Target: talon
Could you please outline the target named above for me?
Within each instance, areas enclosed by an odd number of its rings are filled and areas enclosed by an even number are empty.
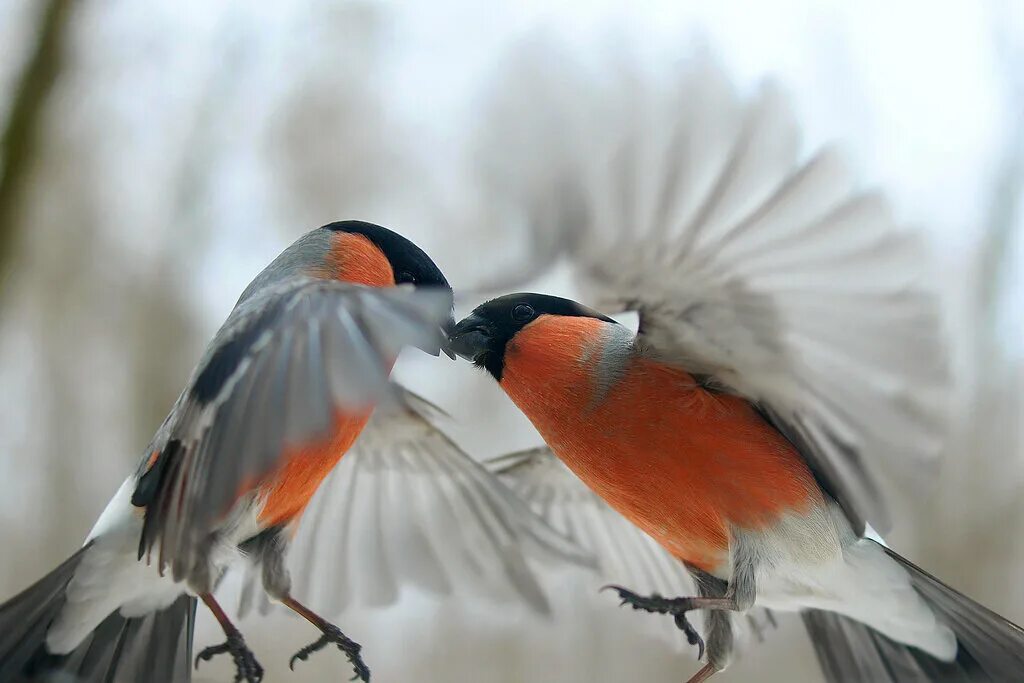
[[[328,642],[327,636],[322,636],[322,637],[310,644],[302,648],[292,656],[289,662],[289,668],[294,671],[294,665],[297,660],[306,661],[312,653],[324,647]]]
[[[198,669],[199,663],[201,661],[209,661],[216,655],[227,651],[227,644],[225,643],[219,645],[207,647],[197,655],[195,659],[194,668]]]
[[[665,598],[657,593],[653,593],[649,596],[641,596],[627,589],[617,586],[608,586],[618,592],[622,601],[620,605],[629,605],[638,610],[662,614],[676,614],[691,610],[695,607],[691,598]]]
[[[684,613],[674,615],[674,621],[677,627],[685,633],[688,643],[692,646],[698,646],[698,659],[702,659],[705,651],[705,645],[704,640],[688,620]]]
[[[620,606],[624,606],[628,604],[632,606],[636,609],[647,609],[641,606],[647,599],[642,597],[631,591],[623,587],[616,585],[607,585],[601,588],[601,592],[610,589],[618,593],[620,600]],[[650,596],[655,599],[661,599],[657,593]]]
[[[686,613],[695,608],[694,600],[690,598],[665,598],[656,593],[646,596],[641,596],[623,587],[615,585],[603,586],[602,591],[609,589],[615,590],[621,599],[620,606],[628,605],[637,610],[661,614],[673,615],[676,627],[683,631],[689,644],[698,647],[699,652],[698,659],[704,657],[705,645],[703,639],[686,617]]]
[[[351,680],[358,680],[368,683],[370,679],[370,670],[364,662],[360,654],[362,646],[349,638],[339,629],[335,626],[328,624],[324,629],[323,635],[312,643],[300,649],[289,661],[289,666],[293,671],[296,660],[306,661],[311,654],[324,648],[330,643],[336,644],[340,650],[344,652],[353,667],[354,675]]]
[[[746,619],[750,629],[758,643],[764,643],[765,640],[764,631],[761,625],[753,615],[747,613]]]
[[[209,661],[215,656],[226,652],[231,654],[236,668],[235,682],[260,683],[263,678],[263,670],[252,652],[246,645],[240,632],[236,631],[227,634],[227,640],[223,643],[206,648],[197,655],[194,665],[197,669],[201,661]]]

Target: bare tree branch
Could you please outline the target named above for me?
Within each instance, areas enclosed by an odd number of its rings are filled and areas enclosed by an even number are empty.
[[[15,92],[9,117],[0,142],[0,284],[10,258],[20,210],[19,199],[31,171],[38,147],[38,132],[46,101],[61,71],[63,46],[72,6],[71,0],[50,0],[42,12],[36,45]]]

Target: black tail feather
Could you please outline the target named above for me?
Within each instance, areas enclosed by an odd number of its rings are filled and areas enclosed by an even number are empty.
[[[66,589],[84,553],[89,549],[87,545],[42,579],[0,607],[0,683],[50,682],[55,683],[115,683],[145,681],[156,683],[187,683],[191,678],[192,638],[197,600],[183,595],[167,608],[136,618],[126,618],[116,611],[110,615],[72,652],[62,655],[48,653],[45,643],[47,631],[65,603]]]
[[[917,649],[895,642],[861,623],[834,613],[810,610],[802,615],[826,679],[831,683],[1000,683],[1024,680],[1024,630],[948,586],[887,548],[886,553],[907,570],[914,587],[935,611],[936,615],[955,632],[958,642],[957,656],[953,662],[940,661]]]
[[[17,681],[31,659],[39,657],[40,644],[44,641],[48,627],[65,603],[65,590],[88,546],[81,549],[47,575],[0,607],[0,682]]]

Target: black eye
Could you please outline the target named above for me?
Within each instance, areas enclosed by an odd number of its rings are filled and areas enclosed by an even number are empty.
[[[525,322],[531,319],[534,315],[534,309],[530,306],[526,304],[519,304],[512,309],[511,316],[515,322]]]
[[[399,284],[404,283],[409,283],[416,284],[416,278],[411,272],[407,271],[402,271],[399,275],[397,281]]]

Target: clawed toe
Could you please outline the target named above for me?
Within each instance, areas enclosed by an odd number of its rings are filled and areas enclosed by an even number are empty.
[[[264,672],[253,653],[246,645],[240,632],[235,631],[227,634],[227,639],[224,643],[208,647],[199,653],[195,660],[195,667],[198,668],[200,661],[209,661],[218,654],[228,653],[232,656],[236,669],[235,683],[258,683],[262,681]]]
[[[699,653],[697,658],[702,658],[705,650],[704,640],[688,620],[685,614],[696,607],[694,598],[666,598],[656,594],[648,596],[641,596],[621,586],[610,585],[602,588],[602,591],[610,589],[618,593],[621,606],[628,605],[637,610],[661,614],[673,615],[676,627],[683,631],[689,644],[698,647]]]
[[[674,614],[674,620],[676,627],[683,631],[689,644],[698,648],[698,659],[702,659],[705,651],[705,645],[704,640],[688,620],[685,613]]]
[[[336,644],[340,650],[345,653],[353,668],[354,674],[352,680],[358,680],[368,683],[370,679],[370,671],[361,656],[361,645],[350,639],[339,629],[335,626],[329,624],[324,627],[323,635],[317,640],[299,650],[289,661],[289,667],[294,670],[295,661],[306,661],[311,654],[322,649],[331,643]]]
[[[621,586],[610,585],[602,588],[602,591],[609,589],[616,591],[620,598],[622,606],[628,605],[637,610],[663,614],[682,614],[695,608],[694,598],[665,598],[655,593],[649,596],[641,596]]]

